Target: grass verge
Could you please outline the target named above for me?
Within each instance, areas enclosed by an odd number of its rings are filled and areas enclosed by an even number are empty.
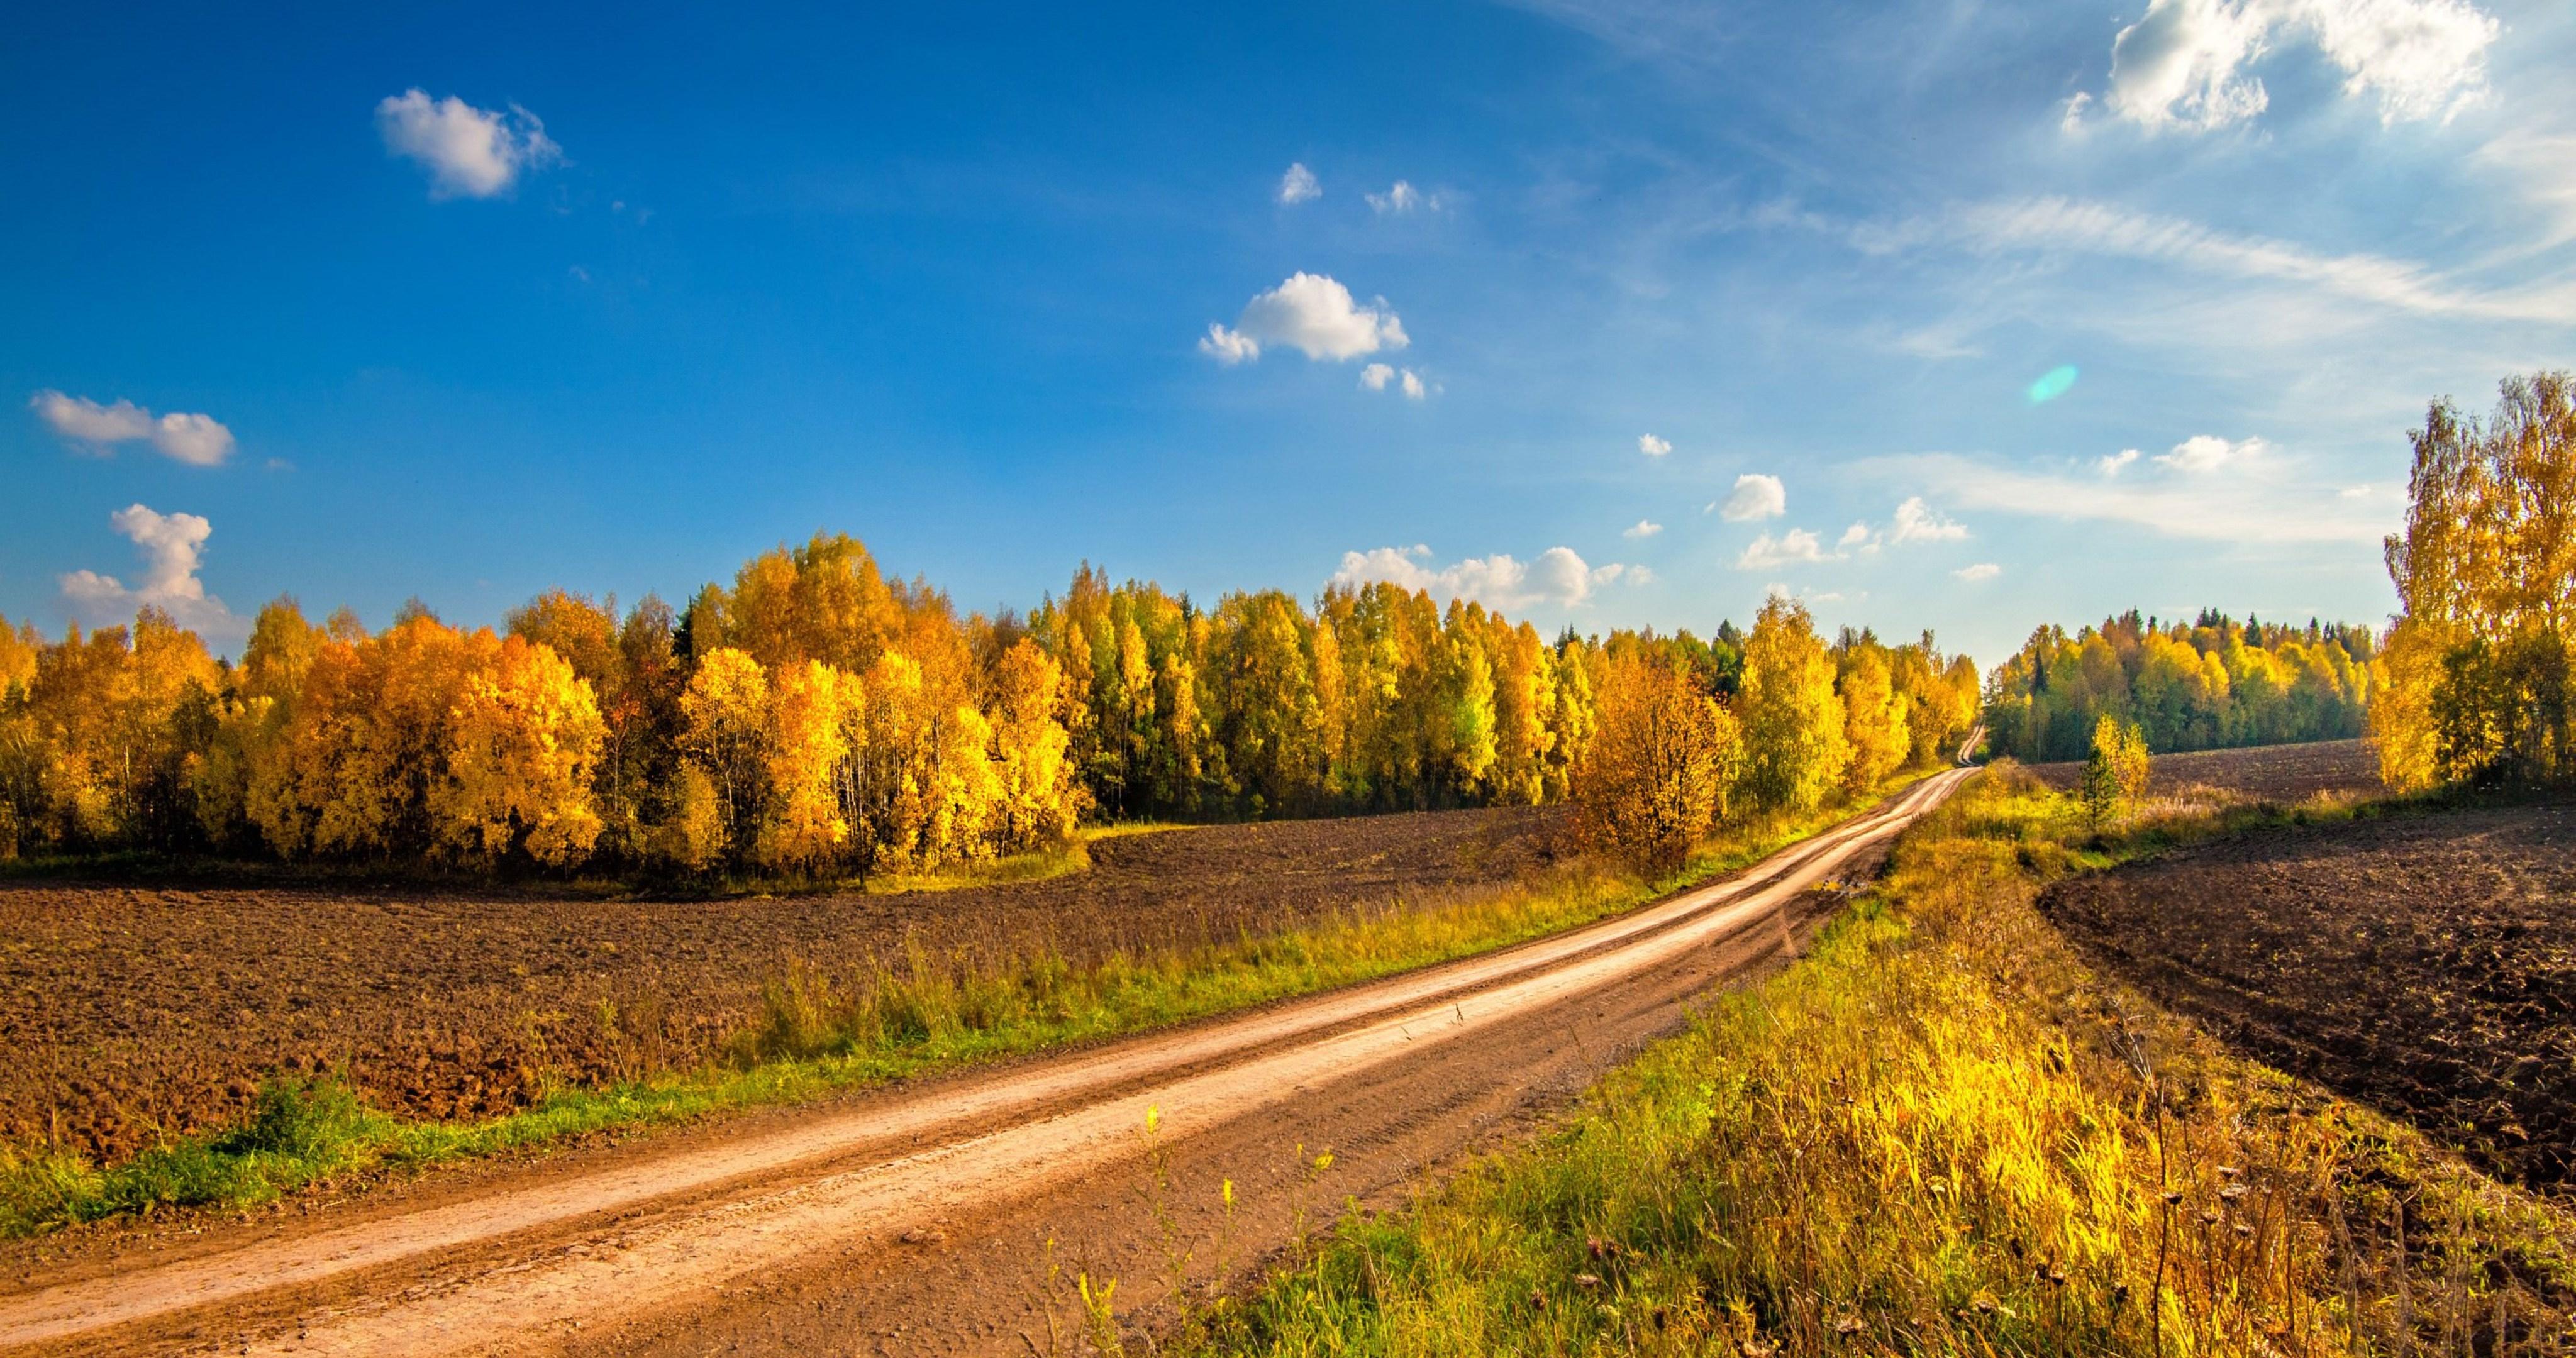
[[[2350,816],[2354,806],[2178,808],[2111,838],[2086,834],[2070,801],[2009,770],[1985,775],[1899,840],[1886,881],[1787,972],[1719,1001],[1691,1030],[1606,1078],[1556,1135],[1477,1164],[1403,1214],[1347,1219],[1254,1293],[1194,1318],[1170,1349],[1201,1354],[1781,1354],[2278,1355],[2562,1353],[2576,1301],[2576,1212],[2487,1180],[2413,1131],[2244,1059],[2084,967],[2030,904],[2044,879],[2186,840],[2282,820]]]
[[[604,1087],[560,1087],[519,1112],[467,1124],[402,1120],[368,1108],[341,1082],[280,1076],[264,1089],[251,1124],[222,1135],[181,1140],[105,1168],[66,1154],[0,1146],[0,1235],[27,1236],[78,1223],[175,1207],[246,1208],[312,1185],[554,1143],[585,1134],[681,1121],[725,1110],[793,1102],[839,1091],[1209,1016],[1472,955],[1598,920],[1755,861],[1901,789],[1913,774],[1864,799],[1797,817],[1749,821],[1703,847],[1680,871],[1652,881],[1591,858],[1560,864],[1513,888],[1454,899],[1343,913],[1305,929],[1145,957],[1119,955],[1079,970],[1053,954],[973,970],[914,951],[904,967],[851,977],[798,968],[769,984],[758,1020],[740,1033],[723,1061]]]

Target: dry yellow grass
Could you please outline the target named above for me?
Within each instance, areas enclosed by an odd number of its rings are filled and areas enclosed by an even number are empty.
[[[1183,1348],[1283,1354],[2244,1354],[2557,1353],[2568,1342],[2576,1220],[2561,1206],[2490,1183],[2406,1130],[2232,1054],[2080,964],[2029,905],[2041,879],[2212,824],[2210,813],[2169,817],[2108,845],[2085,837],[2073,801],[2004,771],[1988,775],[1901,842],[1884,888],[1788,973],[1718,1003],[1699,1026],[1606,1080],[1556,1136],[1481,1164],[1403,1215],[1347,1223],[1254,1295],[1198,1319]]]

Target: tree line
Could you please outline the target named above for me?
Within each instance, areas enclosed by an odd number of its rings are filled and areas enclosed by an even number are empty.
[[[2069,635],[2058,625],[2042,626],[1988,677],[1984,710],[1990,750],[2033,762],[2086,759],[2097,725],[2106,717],[2138,728],[2150,748],[2165,752],[2357,737],[2363,734],[2377,685],[2377,643],[2369,627],[2345,624],[2276,625],[2205,610],[2188,624],[2145,618],[2134,610]]]
[[[2386,539],[2386,562],[2402,608],[2383,650],[2387,689],[2373,708],[2371,723],[2385,780],[2401,789],[2474,782],[2558,782],[2576,775],[2576,708],[2571,708],[2571,651],[2576,649],[2576,382],[2564,371],[2507,378],[2489,419],[2464,414],[2447,398],[2431,405],[2422,428],[2411,432],[2410,507],[2403,532]]]
[[[1889,648],[1863,632],[1825,643],[1801,609],[1774,603],[1751,632],[1542,636],[1527,622],[1387,584],[1328,589],[1310,607],[1280,591],[1229,594],[1211,611],[1144,581],[1115,585],[1089,565],[1031,613],[964,614],[926,581],[889,578],[856,539],[822,535],[760,555],[677,610],[650,596],[628,609],[557,589],[509,613],[501,630],[455,628],[415,601],[375,633],[345,609],[315,624],[290,597],[260,609],[238,661],[217,660],[199,638],[148,607],[130,625],[47,637],[0,621],[0,853],[140,850],[310,861],[825,877],[970,863],[1062,841],[1084,817],[1217,819],[1557,801],[1619,784],[1592,755],[1684,698],[1727,773],[1699,833],[1730,804],[1802,806],[1954,744],[1975,715],[1976,667],[1921,643]]]

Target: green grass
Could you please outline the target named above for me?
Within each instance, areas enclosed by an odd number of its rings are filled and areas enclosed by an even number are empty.
[[[2082,966],[2030,906],[2040,881],[2206,836],[2354,813],[2350,805],[2176,811],[2108,837],[2086,834],[2071,800],[2004,772],[1980,780],[1900,840],[1889,877],[1786,973],[1717,1001],[1691,1031],[1608,1076],[1554,1135],[1479,1163],[1401,1214],[1348,1218],[1257,1291],[1197,1317],[1168,1352],[1278,1355],[1731,1354],[2203,1355],[2491,1352],[2497,1324],[2520,1344],[2566,1330],[2576,1289],[2576,1213],[2484,1179],[2410,1130],[2247,1061]]]
[[[739,1034],[723,1062],[602,1087],[564,1086],[513,1114],[466,1123],[407,1121],[367,1108],[338,1081],[279,1078],[261,1092],[259,1117],[245,1130],[175,1142],[114,1166],[96,1167],[70,1155],[0,1147],[0,1235],[30,1235],[108,1217],[180,1207],[246,1208],[321,1182],[345,1181],[563,1141],[584,1134],[683,1121],[727,1110],[782,1103],[1233,1011],[1492,950],[1604,918],[1760,859],[1913,782],[1909,775],[1862,802],[1734,826],[1673,874],[1651,881],[1594,859],[1562,864],[1518,885],[1475,896],[1340,914],[1308,928],[1158,956],[1117,955],[1080,969],[1047,954],[991,970],[964,971],[916,951],[902,969],[849,977],[798,968],[767,986],[761,1022]]]

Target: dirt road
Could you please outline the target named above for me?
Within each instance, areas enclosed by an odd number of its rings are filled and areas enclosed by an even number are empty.
[[[1817,910],[1814,888],[1858,867],[1967,775],[1954,770],[1746,872],[1615,920],[1486,956],[1090,1051],[644,1147],[385,1211],[206,1235],[148,1258],[94,1259],[0,1293],[0,1349],[411,1354],[638,1351],[1004,1352],[1046,1347],[1063,1289],[1045,1277],[1048,1237],[1068,1269],[1127,1280],[1126,1296],[1177,1296],[1284,1237],[1302,1214],[1385,1191],[1473,1143],[1477,1131],[1551,1086],[1575,1088],[1634,1044],[1671,1029],[1688,997],[1775,954]],[[1218,1177],[1245,1182],[1239,1210],[1219,1208]]]

